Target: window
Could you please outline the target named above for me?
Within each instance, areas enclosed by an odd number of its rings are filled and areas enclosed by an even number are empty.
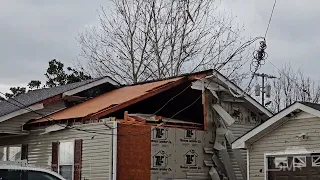
[[[5,147],[0,147],[0,161],[7,161],[7,148]]]
[[[280,169],[287,168],[288,166],[288,158],[286,157],[268,157],[268,169]]]
[[[312,167],[319,167],[320,165],[320,156],[312,156]]]
[[[59,155],[58,153],[59,161],[59,174],[68,180],[72,180],[73,178],[73,174],[74,156],[74,143],[72,142],[60,142],[59,147]]]
[[[306,156],[297,156],[293,157],[293,166],[296,167],[306,167]]]
[[[6,146],[0,147],[0,161],[16,161],[21,160],[21,149],[22,151],[21,145],[9,145],[11,146]]]

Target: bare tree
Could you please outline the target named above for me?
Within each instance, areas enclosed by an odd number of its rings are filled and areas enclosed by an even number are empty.
[[[274,80],[272,83],[273,87],[271,99],[272,103],[271,108],[272,111],[277,112],[286,107],[297,101],[310,102],[319,103],[320,91],[320,87],[318,83],[310,78],[304,75],[304,73],[299,70],[293,71],[290,65],[286,65],[285,67],[279,70],[279,74],[277,75],[278,79]]]
[[[95,75],[109,75],[121,82],[130,83],[173,76],[186,72],[203,69],[214,68],[224,63],[227,56],[236,50],[241,44],[243,39],[240,35],[242,29],[233,26],[234,17],[218,10],[219,2],[212,0],[112,0],[113,6],[113,10],[107,10],[102,6],[99,12],[99,16],[100,24],[79,35],[78,40],[82,50],[80,55],[85,58],[90,71]],[[237,52],[231,61],[224,65],[226,71],[231,72],[235,68],[239,68],[244,64],[243,50]]]

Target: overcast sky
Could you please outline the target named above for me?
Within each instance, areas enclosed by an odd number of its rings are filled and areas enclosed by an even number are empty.
[[[24,85],[31,80],[36,79],[43,80],[46,68],[49,61],[55,58],[63,62],[67,65],[73,65],[75,59],[79,53],[79,47],[76,38],[78,33],[83,31],[86,27],[97,23],[97,9],[102,5],[109,5],[108,0],[64,0],[54,1],[32,0],[2,0],[0,8],[0,51],[1,55],[0,78],[0,92],[6,92],[10,86]],[[317,73],[320,65],[317,52],[320,47],[320,37],[318,34],[320,25],[318,23],[320,16],[320,1],[316,0],[278,0],[267,38],[267,51],[269,55],[268,59],[275,64],[279,68],[285,64],[290,62],[294,69],[302,69],[307,75],[311,76],[316,80],[320,80]],[[265,32],[273,4],[273,1],[259,0],[222,0],[222,4],[220,8],[230,11],[237,16],[236,21],[240,24],[244,24],[245,28],[244,34],[249,37],[263,36]],[[261,71],[271,73],[277,71],[268,61]]]

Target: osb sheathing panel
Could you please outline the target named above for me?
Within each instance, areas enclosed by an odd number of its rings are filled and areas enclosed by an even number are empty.
[[[117,180],[146,180],[150,179],[151,147],[151,137],[150,126],[144,125],[123,125],[119,124],[118,129],[118,134],[119,134],[117,143]]]

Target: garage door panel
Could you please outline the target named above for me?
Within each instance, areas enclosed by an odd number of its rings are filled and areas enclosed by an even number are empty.
[[[302,154],[298,155],[283,155],[271,157],[268,157],[268,179],[271,180],[320,180],[320,156],[313,156],[310,154]]]
[[[308,176],[295,176],[294,175],[293,180],[308,180]]]
[[[310,180],[320,180],[320,175],[311,175],[311,176]]]
[[[277,176],[273,179],[278,180],[289,180],[289,176]]]

